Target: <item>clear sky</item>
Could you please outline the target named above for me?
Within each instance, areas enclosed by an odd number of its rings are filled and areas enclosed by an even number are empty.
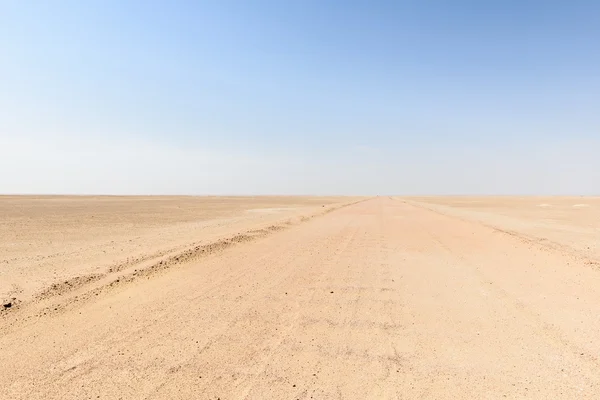
[[[310,1],[142,1],[108,0],[38,1],[0,0],[0,193],[209,194],[600,194],[600,1],[473,1]]]

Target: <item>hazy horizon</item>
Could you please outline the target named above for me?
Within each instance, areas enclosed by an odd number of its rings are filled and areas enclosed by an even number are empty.
[[[0,194],[215,195],[303,194],[310,195],[582,195],[600,195],[600,51],[599,3],[580,1],[558,3],[541,1],[484,3],[471,1],[402,2],[310,1],[299,3],[256,1],[155,2],[97,1],[7,2],[0,4],[0,157]]]

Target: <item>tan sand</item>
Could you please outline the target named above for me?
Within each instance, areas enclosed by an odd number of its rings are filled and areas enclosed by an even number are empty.
[[[596,399],[600,397],[600,257],[594,243],[600,242],[600,201],[590,198],[400,198],[378,197],[324,213],[310,207],[304,210],[315,218],[296,218],[292,223],[265,221],[271,228],[258,228],[254,219],[275,214],[257,212],[243,213],[245,233],[201,244],[136,267],[109,273],[97,280],[35,298],[0,313],[0,363],[4,370],[0,386],[0,399],[522,399]],[[280,209],[292,206],[264,202],[262,208]],[[106,228],[110,235],[128,235],[119,229]],[[180,239],[190,232],[183,224]],[[246,204],[242,210],[261,208]],[[171,217],[156,217],[160,224]]]
[[[81,196],[0,196],[0,301],[16,298],[19,303],[51,292],[54,284],[70,287],[85,283],[110,273],[170,254],[177,254],[191,247],[231,236],[241,232],[296,218],[351,199],[328,197],[155,197]]]

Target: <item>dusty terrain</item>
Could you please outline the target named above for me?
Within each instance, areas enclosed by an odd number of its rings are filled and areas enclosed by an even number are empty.
[[[380,197],[358,202],[354,199],[243,199],[217,216],[201,220],[205,205],[179,198],[159,211],[138,199],[120,199],[121,205],[103,214],[98,204],[80,213],[55,208],[49,199],[40,200],[44,207],[12,197],[13,206],[2,206],[2,259],[0,280],[3,290],[19,290],[24,301],[0,312],[1,399],[522,399],[598,399],[600,390],[600,198],[404,198]],[[67,275],[73,281],[48,291],[43,283],[59,282]],[[55,282],[46,270],[49,266],[63,272]],[[100,277],[79,281],[72,278],[79,275]],[[101,214],[105,222],[89,222]],[[213,199],[212,207],[219,208],[220,199]],[[18,214],[13,208],[24,202]]]
[[[172,254],[178,254],[198,244],[211,243],[221,238],[228,238],[238,233],[296,219],[352,199],[329,197],[178,197],[155,196],[151,197],[87,196],[0,196],[0,301],[15,298],[20,302],[49,294],[65,287],[70,290],[73,285],[79,285],[116,271]]]

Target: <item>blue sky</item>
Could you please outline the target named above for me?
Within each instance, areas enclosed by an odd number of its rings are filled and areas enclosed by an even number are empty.
[[[600,194],[600,3],[593,1],[211,1],[0,1],[0,193],[222,194]]]

